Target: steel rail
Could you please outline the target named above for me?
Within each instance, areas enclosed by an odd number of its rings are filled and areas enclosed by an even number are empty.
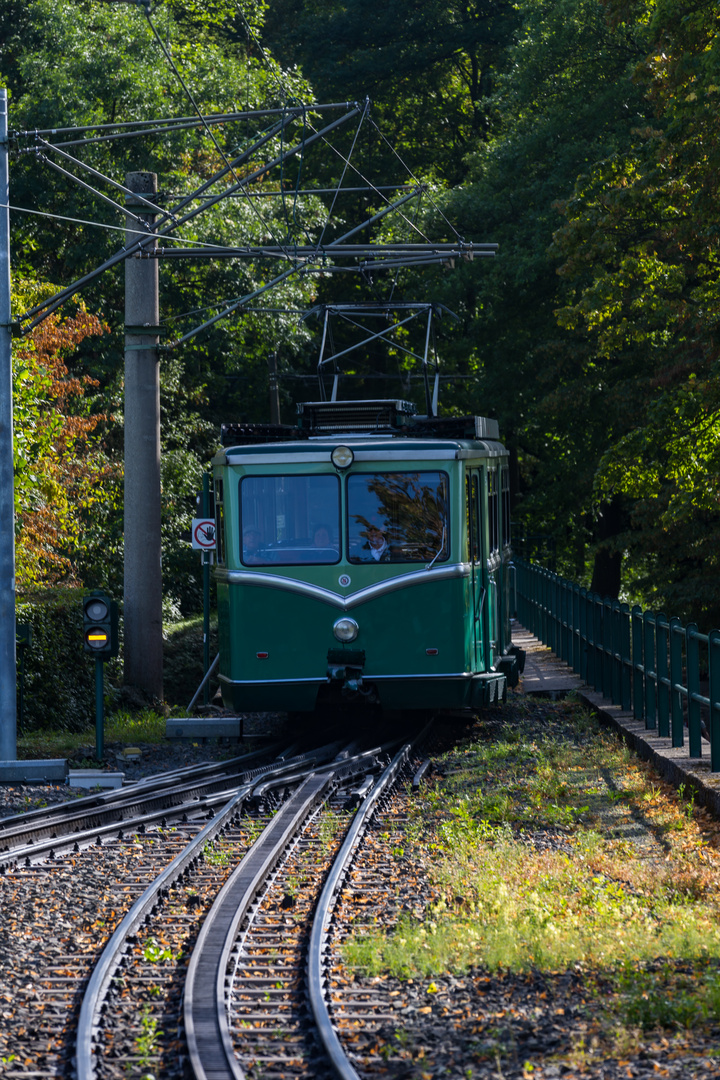
[[[236,818],[258,781],[257,776],[237,790],[219,814],[215,816],[165,869],[135,902],[125,915],[108,941],[86,987],[78,1022],[74,1065],[76,1080],[94,1080],[93,1036],[97,1030],[100,1010],[111,980],[124,952],[128,939],[151,913],[158,903],[160,897],[184,872],[198,861],[204,846]],[[291,760],[285,767],[289,770],[295,766]],[[282,767],[269,765],[266,772]],[[326,777],[323,783],[329,783]]]
[[[167,888],[199,857],[204,845],[213,839],[232,819],[239,812],[253,785],[249,783],[242,787],[227,804],[223,812],[207,825],[166,868],[134,903],[109,940],[85,990],[78,1022],[75,1058],[76,1080],[93,1080],[95,1073],[93,1058],[93,1034],[96,1029],[100,1007],[129,938],[151,912],[157,903],[162,889]]]
[[[264,748],[224,761],[198,765],[189,765],[170,771],[152,775],[130,783],[121,788],[81,797],[70,804],[60,803],[0,819],[0,844],[5,832],[27,824],[39,826],[43,823],[49,825],[75,811],[94,807],[101,808],[110,806],[113,802],[125,802],[130,792],[136,792],[140,789],[160,791],[186,779],[194,779],[199,782],[219,774],[229,773],[236,769],[242,771],[252,767],[253,762],[265,756],[271,756],[273,761],[290,756],[287,750],[278,753],[272,743]],[[297,748],[290,748],[294,755]]]
[[[185,983],[184,1016],[190,1061],[196,1080],[245,1080],[235,1056],[227,1020],[225,986],[227,965],[240,923],[247,912],[257,892],[279,860],[289,841],[330,787],[333,775],[312,774],[278,813],[220,892],[200,931],[189,965]]]
[[[318,903],[311,933],[308,954],[308,989],[311,1009],[320,1039],[336,1075],[342,1080],[362,1080],[343,1049],[331,1019],[323,991],[323,956],[326,950],[329,926],[338,893],[352,857],[362,838],[380,797],[394,782],[414,747],[426,737],[434,721],[430,721],[414,740],[407,743],[400,749],[365,799],[355,816],[342,846],[326,880]]]
[[[58,824],[39,823],[32,830],[16,828],[13,833],[26,843],[0,851],[0,872],[24,860],[38,861],[42,857],[52,857],[113,835],[122,837],[125,833],[144,829],[148,825],[185,817],[189,820],[194,816],[209,811],[214,814],[214,807],[227,801],[243,783],[294,772],[304,766],[305,772],[323,762],[337,749],[337,743],[316,751],[291,757],[279,765],[269,764],[239,773],[211,776],[205,791],[202,783],[188,784],[162,791],[147,790],[141,785],[125,790],[126,802],[108,809],[93,807],[92,801],[84,813],[61,820],[59,824],[79,827],[59,832]],[[101,820],[90,821],[83,830],[78,823],[93,816]],[[139,817],[131,813],[144,803],[145,807]],[[39,839],[27,839],[34,835]]]
[[[198,805],[199,801],[211,798],[218,792],[236,788],[251,777],[246,770],[240,771],[225,771],[199,780],[193,778],[166,788],[136,787],[121,789],[124,799],[103,806],[91,801],[79,812],[72,806],[65,817],[57,817],[49,823],[41,821],[25,825],[22,821],[0,835],[0,845],[4,845],[4,851],[0,850],[0,864],[17,855],[19,846],[12,847],[13,840],[30,845],[36,853],[54,846],[58,850],[64,841],[102,834],[117,828],[130,828],[130,820],[140,821],[149,814],[174,816]]]

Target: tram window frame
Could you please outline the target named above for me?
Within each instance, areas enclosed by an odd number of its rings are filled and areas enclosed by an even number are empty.
[[[245,475],[240,478],[239,488],[240,560],[243,566],[256,567],[302,566],[304,567],[337,565],[342,560],[342,518],[340,478],[334,473],[274,473]],[[291,559],[283,558],[284,549],[281,541],[272,541],[262,550],[274,558],[253,557],[250,561],[244,549],[243,539],[246,529],[253,529],[262,536],[262,529],[257,521],[251,521],[246,525],[244,521],[244,496],[243,485],[249,481],[272,481],[274,480],[294,481],[299,480],[335,480],[337,495],[337,517],[334,523],[327,516],[321,521],[316,522],[313,528],[315,532],[321,527],[336,527],[337,543],[329,545],[325,550],[332,551],[335,557],[322,559],[302,557]],[[317,550],[313,546],[311,538],[307,535],[301,539],[308,543],[295,543],[294,547],[288,546],[288,553],[293,551],[307,555]],[[277,523],[277,512],[273,513]]]
[[[216,545],[216,559],[218,565],[224,566],[226,563],[225,525],[224,510],[224,492],[223,479],[217,476],[214,481],[215,503]]]
[[[370,565],[381,560],[361,558],[356,554],[351,554],[351,485],[367,477],[380,476],[432,476],[440,479],[446,491],[445,513],[443,522],[445,534],[443,545],[437,553],[431,550],[427,557],[417,558],[402,558],[393,554],[393,543],[389,544],[390,558],[382,561],[383,565],[424,565],[449,562],[451,555],[451,488],[449,472],[439,469],[393,469],[389,470],[374,470],[370,472],[353,472],[346,477],[345,495],[346,555],[347,561],[353,565]]]
[[[481,545],[479,512],[480,508],[479,476],[476,470],[467,470],[466,475],[466,515],[468,550],[468,560],[476,564],[481,561]]]
[[[510,546],[511,540],[511,516],[509,466],[503,465],[500,471],[501,493],[502,537],[502,542],[504,547]]]
[[[499,524],[498,483],[497,466],[487,467],[488,508],[489,528],[489,552],[491,556],[496,554],[500,551]]]

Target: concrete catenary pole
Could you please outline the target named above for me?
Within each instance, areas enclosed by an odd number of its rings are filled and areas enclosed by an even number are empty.
[[[17,758],[16,665],[14,508],[12,367],[11,336],[8,130],[7,91],[0,88],[0,760],[13,761]]]
[[[160,412],[158,349],[159,297],[157,259],[128,258],[125,263],[125,288],[124,499],[124,683],[138,688],[151,698],[163,699],[161,535]],[[147,171],[127,174],[126,187],[151,199],[157,194],[157,175]],[[148,207],[126,195],[127,210],[153,224],[155,216],[144,213]],[[127,244],[137,239],[138,222],[129,216],[126,220]]]

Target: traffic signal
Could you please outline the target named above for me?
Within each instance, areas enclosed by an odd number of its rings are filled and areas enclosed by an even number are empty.
[[[117,655],[119,650],[118,631],[118,605],[101,591],[96,591],[83,599],[83,619],[84,651],[92,654],[101,659],[108,659]]]

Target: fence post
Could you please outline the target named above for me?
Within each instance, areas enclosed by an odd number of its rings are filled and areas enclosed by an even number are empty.
[[[572,663],[573,669],[578,675],[581,671],[581,651],[580,628],[580,599],[581,591],[578,585],[574,584],[572,592]]]
[[[633,714],[635,719],[642,719],[644,714],[644,692],[643,634],[642,611],[639,605],[635,605],[632,610],[631,620],[632,624],[632,661],[633,683]]]
[[[603,644],[604,622],[604,603],[599,594],[593,594],[594,632],[593,631],[594,645],[594,680],[593,684],[596,691],[602,692],[603,686]]]
[[[619,600],[613,600],[611,608],[611,672],[612,702],[616,705],[621,704],[621,689],[622,667],[621,644],[621,609]]]
[[[603,628],[602,653],[602,693],[604,698],[612,700],[612,599],[605,597],[602,602]]]
[[[697,699],[700,689],[699,656],[699,640],[698,629],[696,623],[689,623],[686,629],[686,652],[688,707],[689,753],[690,758],[698,758],[702,757],[701,738],[701,705]]]
[[[668,621],[664,611],[656,614],[656,676],[658,723],[658,735],[667,737],[670,733],[669,722],[669,692],[670,688],[668,674]]]
[[[579,638],[580,660],[580,673],[584,683],[590,685],[589,664],[588,610],[588,596],[586,588],[581,588],[579,596]]]
[[[670,672],[671,735],[673,747],[682,747],[684,743],[684,716],[681,690],[683,673],[682,650],[684,635],[680,618],[672,617],[669,624]]]
[[[621,675],[621,706],[623,711],[630,712],[632,707],[632,667],[631,644],[631,618],[629,605],[625,603],[620,606],[620,618],[621,622],[620,635]]]
[[[645,729],[656,729],[656,680],[655,661],[656,655],[655,638],[656,622],[654,613],[650,611],[644,611],[643,619],[644,657],[645,719]]]
[[[709,730],[711,749],[711,772],[720,772],[720,631],[712,630],[709,635],[708,642],[709,686]]]

